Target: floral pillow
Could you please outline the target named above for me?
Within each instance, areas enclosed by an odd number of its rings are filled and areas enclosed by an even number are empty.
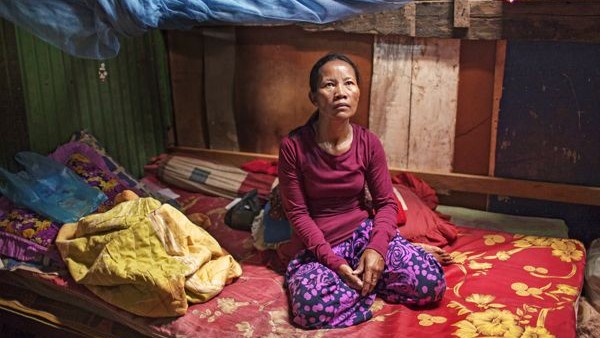
[[[131,189],[137,192],[141,192],[141,196],[150,196],[151,192],[119,163],[112,158],[98,140],[88,130],[82,130],[73,134],[71,138],[72,143],[74,141],[82,143],[90,147],[100,156],[108,170]]]
[[[49,248],[54,241],[58,233],[60,225],[33,212],[23,208],[14,207],[8,202],[3,203],[8,206],[8,211],[0,213],[0,254],[4,256],[13,258],[24,261],[42,261],[44,256],[50,253],[52,259],[60,262],[60,259],[56,251],[49,251]]]
[[[74,153],[66,161],[65,165],[72,170],[79,176],[83,178],[89,185],[102,191],[107,196],[107,200],[97,209],[97,212],[103,212],[109,210],[114,204],[115,195],[123,191],[129,189],[129,187],[123,184],[111,173],[101,169],[87,157],[80,153]]]
[[[53,246],[56,236],[61,225],[50,220],[32,211],[16,206],[4,199],[0,205],[0,255],[24,261],[41,263],[44,257],[48,257],[54,260],[61,261]],[[114,200],[117,194],[124,190],[131,189],[103,166],[86,145],[76,145],[71,143],[58,148],[50,157],[63,163],[86,181],[89,185],[102,191],[109,198],[96,211],[103,212],[111,208],[114,204]]]

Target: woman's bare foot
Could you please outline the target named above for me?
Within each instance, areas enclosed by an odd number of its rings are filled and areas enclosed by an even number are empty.
[[[449,253],[448,253],[444,250],[438,247],[431,245],[423,243],[411,243],[413,244],[421,247],[427,252],[433,255],[435,259],[443,265],[448,265],[453,263],[453,260]]]

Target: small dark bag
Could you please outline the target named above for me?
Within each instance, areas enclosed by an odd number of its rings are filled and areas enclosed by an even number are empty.
[[[257,190],[253,189],[245,194],[240,201],[229,209],[225,215],[225,223],[232,228],[240,230],[250,231],[255,217],[259,214],[261,209],[260,200],[259,201]]]
[[[269,196],[270,207],[269,216],[271,219],[279,221],[287,219],[282,203],[281,197],[279,191],[279,184],[272,189],[272,190]]]

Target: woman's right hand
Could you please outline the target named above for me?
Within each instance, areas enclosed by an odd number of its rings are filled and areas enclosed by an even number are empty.
[[[362,281],[357,275],[353,274],[353,271],[351,267],[347,264],[342,264],[337,270],[338,275],[342,278],[347,285],[356,290],[361,290],[363,286],[363,282]]]

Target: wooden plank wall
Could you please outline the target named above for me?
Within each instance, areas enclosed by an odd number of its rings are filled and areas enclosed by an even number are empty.
[[[379,36],[375,37],[373,61],[373,76],[369,115],[369,128],[379,136],[385,148],[389,166],[408,167],[408,161],[411,103],[413,46],[413,39],[399,36]]]
[[[204,46],[204,69],[205,97],[207,126],[211,132],[208,135],[210,148],[229,150],[239,150],[237,131],[234,112],[234,100],[236,52],[236,39],[235,28],[228,27],[219,29],[207,28],[203,29]]]
[[[459,40],[421,39],[394,37],[377,37],[374,46],[374,72],[370,112],[370,129],[381,137],[388,156],[388,161],[391,166],[447,172],[452,170],[456,116],[457,90],[458,86]]]
[[[194,147],[208,147],[208,136],[205,132],[206,126],[206,117],[204,105],[204,42],[202,30],[179,31],[169,30],[167,34],[167,38],[170,73],[170,81],[172,92],[175,134],[178,144]]]
[[[308,98],[310,69],[316,60],[329,51],[345,52],[356,62],[361,72],[361,99],[358,112],[353,121],[367,127],[371,78],[372,46],[373,37],[369,35],[347,34],[338,32],[316,33],[307,32],[298,27],[236,27],[234,36],[226,39],[235,39],[235,48],[230,50],[236,60],[232,66],[230,57],[210,58],[211,65],[197,60],[198,50],[205,42],[203,35],[196,30],[188,31],[173,31],[169,33],[170,65],[174,77],[172,81],[178,146],[209,146],[215,149],[228,149],[228,147],[217,144],[212,140],[236,136],[240,150],[277,154],[280,138],[306,121],[314,109]],[[212,82],[208,84],[200,83],[199,67],[217,70],[235,68],[234,88],[224,87]],[[221,121],[221,126],[228,124],[227,128],[213,128],[206,116],[216,116],[217,102],[227,105],[231,103],[219,101],[217,95],[233,98],[233,119],[228,122]],[[184,73],[187,68],[193,69],[191,74]],[[211,91],[202,86],[215,86]],[[202,102],[216,102],[210,106]],[[202,100],[193,96],[202,95]],[[212,44],[219,43],[213,40]]]
[[[237,30],[238,43],[236,69],[237,76],[235,93],[236,97],[236,116],[241,150],[271,153],[278,153],[280,138],[296,127],[305,123],[314,110],[308,98],[309,86],[309,72],[315,61],[329,51],[335,51],[347,54],[355,61],[360,70],[362,79],[360,84],[361,96],[358,111],[353,120],[357,123],[367,126],[368,122],[369,95],[371,81],[372,35],[349,35],[337,32],[318,34],[309,33],[297,28],[285,27],[276,28],[262,27],[260,28],[241,28]]]
[[[193,50],[206,43],[206,36],[194,30],[189,32],[171,32],[169,41],[177,41],[171,50],[171,67],[174,71],[173,90],[177,131],[177,144],[181,146],[202,146],[200,141],[231,137],[226,134],[235,131],[241,151],[276,154],[281,137],[305,122],[314,109],[308,98],[308,77],[312,64],[329,50],[347,53],[358,65],[361,72],[361,101],[354,122],[368,127],[382,138],[391,166],[415,169],[451,172],[455,163],[461,165],[465,173],[486,174],[489,161],[491,111],[493,94],[495,43],[479,44],[468,42],[465,48],[458,39],[428,39],[333,32],[308,32],[293,26],[285,27],[235,27],[235,47],[230,52],[235,54],[235,77],[233,95],[229,94],[230,88],[219,85],[218,81],[194,86],[192,76],[199,81],[198,71],[186,76],[182,70],[191,67],[209,68],[205,57],[204,64],[185,54],[186,48]],[[226,97],[234,97],[234,117],[227,130],[208,127],[212,118],[193,134],[202,136],[190,137],[191,125],[203,124],[197,117],[215,115],[205,110],[212,109],[208,104],[199,106],[200,99],[185,103],[190,94],[202,93],[205,103],[215,98],[215,90],[202,90],[202,86],[219,88],[220,102]],[[212,58],[210,68],[231,69],[230,57]],[[479,93],[463,108],[458,105],[458,95],[475,90]],[[227,146],[219,146],[210,141],[209,148],[227,150]],[[479,207],[485,207],[485,196],[476,198]],[[473,169],[463,163],[478,162]],[[455,138],[456,128],[460,128],[460,139]],[[467,56],[467,63],[462,63],[462,52]],[[477,148],[476,154],[478,159],[474,160],[472,148]],[[479,76],[463,76],[470,71]],[[188,130],[180,137],[179,132],[183,129]],[[457,114],[461,109],[465,111],[464,116]],[[463,65],[468,72],[460,72]]]
[[[550,182],[600,186],[600,108],[600,44],[541,42],[525,42],[509,41],[507,45],[504,91],[500,106],[496,152],[495,176],[523,179],[533,179]],[[490,201],[490,208],[494,211],[562,218],[568,223],[571,236],[587,243],[600,236],[600,208],[561,203],[547,203],[531,200],[494,196]]]
[[[502,67],[496,70],[496,41],[417,39],[394,36],[376,36],[374,47],[373,76],[370,113],[370,129],[377,133],[385,146],[390,165],[402,168],[414,168],[422,170],[450,171],[482,175],[488,174],[492,128],[494,93],[502,87],[495,88],[497,73],[503,71]],[[442,196],[445,201],[481,209],[486,209],[487,199],[484,195],[453,192],[451,197]],[[425,86],[419,84],[419,74],[414,74],[413,69],[425,64],[424,68],[432,82]],[[435,57],[425,58],[419,50],[437,43]],[[422,105],[421,101],[437,103],[438,109],[432,109]],[[430,75],[443,73],[443,82]],[[426,95],[413,104],[416,95]],[[438,129],[438,134],[430,132],[436,125]],[[414,148],[409,148],[409,140],[413,141]],[[460,51],[455,47],[460,43]],[[411,115],[416,120],[411,123]]]
[[[455,131],[458,77],[459,50],[460,46],[459,40],[445,39],[420,39],[415,39],[415,48],[413,48],[413,63],[411,97],[411,105],[408,168],[446,172],[452,171]]]
[[[502,89],[502,81],[503,67],[502,58],[504,49],[498,47],[496,41],[484,40],[462,40],[460,48],[459,83],[458,89],[456,130],[454,144],[453,170],[460,173],[480,175],[488,175],[490,164],[495,162],[491,144],[495,144],[495,128],[494,121],[497,121],[497,108],[494,104],[498,102]],[[455,203],[480,209],[485,209],[487,204],[487,197],[482,195],[453,192],[452,198]],[[447,198],[443,195],[440,199],[445,202]]]

